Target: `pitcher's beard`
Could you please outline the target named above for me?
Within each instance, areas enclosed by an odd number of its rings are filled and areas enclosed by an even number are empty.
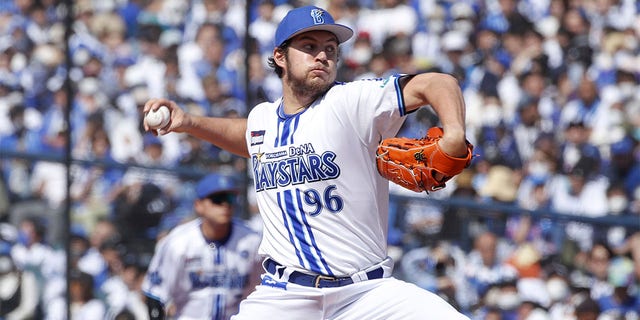
[[[299,96],[308,96],[316,98],[320,96],[326,92],[333,85],[333,81],[329,82],[325,82],[318,78],[314,79],[319,81],[310,80],[307,78],[300,79],[293,76],[291,72],[287,71],[286,79],[288,79],[289,84],[295,94]]]

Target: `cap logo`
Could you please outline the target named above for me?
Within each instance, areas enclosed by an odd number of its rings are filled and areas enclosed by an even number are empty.
[[[315,9],[311,10],[310,14],[313,19],[315,25],[322,24],[326,23],[325,22],[324,17],[323,18],[324,11],[319,9]]]
[[[301,33],[309,31],[326,31],[331,32],[336,35],[339,44],[348,40],[353,34],[353,30],[346,26],[334,23],[334,19],[329,12],[321,8],[309,5],[309,6],[300,7],[289,11],[278,25],[275,34],[274,41],[275,47],[280,47],[287,40]]]

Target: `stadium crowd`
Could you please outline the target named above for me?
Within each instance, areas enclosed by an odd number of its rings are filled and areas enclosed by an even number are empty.
[[[542,211],[593,218],[612,216],[631,218],[632,223],[621,227],[489,211],[468,215],[391,186],[394,197],[389,242],[400,276],[441,295],[474,319],[640,319],[640,2],[629,0],[329,0],[312,1],[258,0],[247,13],[242,0],[74,0],[71,34],[66,32],[64,0],[0,0],[0,285],[0,319],[64,319],[66,310],[65,241],[70,230],[70,308],[77,319],[147,319],[140,288],[155,242],[176,225],[192,217],[195,177],[211,171],[231,173],[243,180],[248,171],[246,161],[186,135],[174,134],[158,137],[144,132],[141,126],[141,107],[150,97],[168,97],[198,114],[232,117],[246,115],[252,105],[280,97],[279,80],[266,64],[276,26],[289,7],[310,3],[326,8],[338,22],[352,27],[357,35],[342,46],[338,80],[347,81],[428,70],[454,74],[461,83],[467,107],[467,132],[477,154],[471,167],[440,191],[429,194],[429,199],[463,198],[487,204],[504,204],[530,211]],[[419,137],[438,122],[427,107],[408,117],[399,135]],[[244,218],[260,229],[249,181]],[[68,147],[73,157],[69,195],[64,155]],[[71,226],[68,230],[63,216],[70,198]],[[459,242],[463,225],[472,241]],[[64,49],[68,34],[69,57]]]

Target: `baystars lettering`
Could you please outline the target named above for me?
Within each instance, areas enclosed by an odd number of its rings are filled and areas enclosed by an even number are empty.
[[[336,154],[331,151],[327,151],[321,154],[317,154],[312,144],[309,143],[297,146],[290,146],[288,150],[288,158],[280,159],[268,162],[263,157],[261,162],[256,154],[252,155],[253,166],[256,191],[258,192],[269,189],[299,184],[306,182],[312,182],[333,179],[337,178],[340,173],[340,168],[335,162]]]

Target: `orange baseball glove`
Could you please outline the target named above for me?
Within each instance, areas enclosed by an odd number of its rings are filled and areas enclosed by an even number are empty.
[[[428,130],[426,137],[418,139],[402,137],[387,138],[381,141],[376,152],[376,162],[379,173],[387,179],[403,187],[416,192],[440,190],[446,186],[446,182],[470,165],[472,157],[473,145],[467,141],[467,155],[462,158],[451,157],[441,150],[437,142],[442,138],[443,130],[439,127],[433,127]],[[443,178],[436,180],[436,173],[443,174]]]

